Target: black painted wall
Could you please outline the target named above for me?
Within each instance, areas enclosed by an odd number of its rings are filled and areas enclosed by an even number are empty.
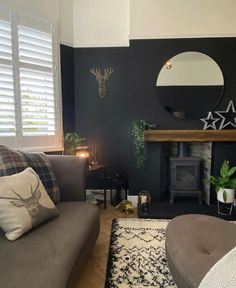
[[[63,116],[63,128],[65,133],[67,132],[71,132],[75,131],[75,92],[74,77],[74,48],[62,45],[61,46],[61,72],[62,94]]]
[[[224,110],[230,98],[236,100],[236,83],[235,78],[236,56],[236,38],[196,38],[194,39],[132,40],[129,47],[123,48],[74,48],[74,79],[75,111],[72,107],[73,103],[72,98],[68,96],[66,87],[63,91],[64,117],[64,127],[70,130],[74,129],[87,138],[93,149],[97,160],[108,165],[108,169],[111,174],[118,172],[128,174],[129,166],[133,169],[130,140],[130,131],[131,121],[141,119],[158,124],[158,129],[202,129],[203,123],[199,120],[183,120],[175,118],[162,107],[156,94],[156,80],[159,72],[166,61],[177,54],[186,51],[197,51],[207,54],[217,62],[223,72],[225,83],[224,96],[217,109]],[[111,67],[114,71],[107,83],[107,92],[105,98],[100,98],[97,91],[98,87],[97,82],[89,70],[94,67],[102,68]],[[218,169],[222,156],[218,152],[223,153],[225,147],[230,149],[227,156],[231,158],[231,162],[236,164],[235,143],[228,144],[220,143],[214,143],[214,172]],[[67,57],[71,63],[71,55],[63,45],[61,51],[62,66],[66,68]],[[70,77],[62,70],[62,78],[66,84],[67,89],[71,89],[70,84]],[[142,181],[141,176],[137,174],[135,181]],[[72,122],[74,110],[75,114],[75,128]],[[153,171],[152,179],[159,171]],[[132,190],[133,194],[139,192]],[[69,74],[73,74],[72,69]]]
[[[90,48],[88,49],[75,49],[75,87],[76,119],[76,130],[84,136],[88,140],[90,147],[93,147],[95,157],[98,162],[107,164],[109,168],[109,172],[113,174],[119,170],[119,173],[127,173],[127,163],[129,132],[129,120],[128,105],[127,101],[129,97],[129,93],[127,89],[128,85],[128,52],[129,48]],[[98,67],[102,68],[110,67],[114,69],[113,73],[110,77],[106,84],[107,91],[105,97],[101,98],[98,94],[98,84],[95,78],[89,70],[94,67]]]

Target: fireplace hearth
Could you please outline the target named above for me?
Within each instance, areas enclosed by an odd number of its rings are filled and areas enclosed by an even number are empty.
[[[200,204],[202,201],[201,195],[202,193],[200,189],[200,177],[201,157],[170,157],[170,203],[174,203],[174,198],[177,196],[184,196],[188,197],[197,196]]]

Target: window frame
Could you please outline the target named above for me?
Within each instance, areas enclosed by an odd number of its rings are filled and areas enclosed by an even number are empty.
[[[61,86],[60,63],[60,55],[58,31],[57,27],[54,23],[37,18],[33,16],[16,11],[0,6],[2,14],[7,11],[9,15],[9,22],[11,26],[11,33],[12,55],[11,65],[12,67],[13,75],[15,114],[15,122],[16,136],[0,137],[0,144],[7,145],[11,147],[28,151],[42,152],[59,151],[63,150],[62,105]],[[31,136],[23,136],[22,115],[21,91],[20,74],[20,69],[24,67],[20,61],[19,46],[19,39],[18,26],[22,26],[34,30],[45,32],[43,29],[35,29],[31,26],[20,23],[20,17],[26,17],[33,22],[50,26],[50,33],[52,40],[52,63],[53,91],[54,110],[55,122],[55,135],[51,136],[47,135]],[[9,143],[9,139],[12,139],[11,144]],[[39,72],[42,70],[34,69]],[[43,144],[48,142],[48,145]],[[0,18],[2,21],[1,15]]]

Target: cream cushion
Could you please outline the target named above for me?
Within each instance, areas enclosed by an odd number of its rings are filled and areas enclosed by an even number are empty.
[[[15,240],[28,231],[45,221],[58,215],[58,212],[54,204],[48,195],[43,185],[35,171],[29,167],[22,172],[9,176],[0,177],[0,226],[5,233],[6,238],[9,240]]]

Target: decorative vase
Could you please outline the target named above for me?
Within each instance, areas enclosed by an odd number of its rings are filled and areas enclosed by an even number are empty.
[[[235,198],[235,189],[222,188],[221,187],[217,193],[217,200],[223,203],[233,203]],[[224,190],[226,194],[226,198],[224,201]]]
[[[221,187],[217,193],[218,213],[224,215],[231,215],[234,203],[235,197],[235,189],[222,188]]]

